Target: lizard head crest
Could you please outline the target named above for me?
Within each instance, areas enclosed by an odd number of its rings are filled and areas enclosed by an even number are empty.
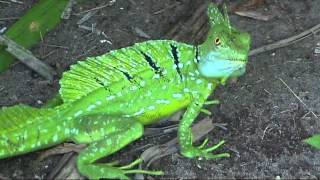
[[[203,44],[199,45],[198,65],[198,69],[201,75],[205,76],[203,77],[218,79],[220,78],[225,79],[229,77],[234,77],[242,75],[245,71],[245,68],[247,61],[250,43],[251,39],[249,34],[245,32],[241,32],[237,29],[231,26],[227,12],[226,6],[224,4],[224,10],[223,15],[219,10],[213,3],[209,4],[207,13],[208,15],[211,28],[210,29],[207,38]]]

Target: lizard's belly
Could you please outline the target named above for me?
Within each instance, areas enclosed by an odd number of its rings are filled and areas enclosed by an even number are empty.
[[[162,99],[154,100],[153,103],[147,104],[143,106],[139,106],[138,108],[133,108],[137,110],[128,114],[124,115],[124,117],[130,117],[135,118],[144,124],[150,124],[161,119],[170,115],[171,115],[179,110],[184,108],[187,107],[191,100],[187,97],[182,97],[181,99],[177,100],[172,100]]]
[[[122,91],[120,96],[116,94],[108,96],[104,96],[105,101],[102,101],[102,105],[98,107],[89,113],[100,113],[109,114],[112,116],[135,119],[139,121],[144,124],[150,124],[160,119],[168,116],[172,114],[177,111],[186,107],[190,104],[192,98],[190,92],[185,92],[184,90],[185,88],[177,86],[173,87],[166,86],[165,84],[159,83],[160,84],[155,84],[151,87],[148,87],[126,92]]]
[[[119,110],[111,114],[117,114],[120,112],[121,116],[125,118],[132,118],[137,120],[144,124],[150,124],[161,119],[170,115],[177,111],[186,107],[190,104],[191,98],[188,94],[178,93],[163,93],[161,94],[155,95],[151,97],[147,97],[146,98],[147,94],[142,95],[139,97],[133,97],[131,100],[118,104]]]
[[[192,100],[192,89],[188,89],[185,84],[176,82],[168,82],[161,80],[157,81],[148,81],[143,87],[139,87],[133,84],[133,85],[126,87],[121,87],[117,88],[113,87],[113,92],[111,93],[102,88],[92,93],[76,102],[72,105],[72,109],[65,113],[65,117],[76,117],[80,115],[97,114],[101,113],[113,117],[122,118],[128,118],[137,120],[144,124],[150,124],[174,113],[175,112],[188,106]]]

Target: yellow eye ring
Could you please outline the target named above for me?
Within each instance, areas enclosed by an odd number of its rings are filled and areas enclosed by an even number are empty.
[[[214,42],[216,46],[217,45],[220,45],[221,43],[221,42],[220,38],[215,38]]]

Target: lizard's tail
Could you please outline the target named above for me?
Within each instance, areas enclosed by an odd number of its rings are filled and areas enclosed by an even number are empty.
[[[6,157],[14,155],[21,154],[27,151],[26,146],[25,148],[26,144],[33,136],[32,143],[36,143],[36,141],[39,141],[39,133],[40,129],[33,125],[41,124],[45,124],[44,121],[51,118],[57,113],[56,109],[50,108],[36,108],[25,105],[16,105],[11,107],[6,107],[0,108],[0,159]]]

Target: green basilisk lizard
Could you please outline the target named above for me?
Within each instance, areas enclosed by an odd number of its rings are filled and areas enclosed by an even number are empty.
[[[36,108],[25,105],[18,105],[10,107],[3,107],[0,111],[0,159],[6,158],[46,148],[67,141],[88,145],[88,147],[81,151],[77,159],[77,167],[80,173],[90,178],[128,178],[127,174],[134,173],[142,173],[160,175],[162,171],[149,171],[131,168],[141,162],[140,158],[126,166],[116,166],[112,163],[95,163],[96,160],[114,153],[143,135],[144,125],[150,124],[170,115],[179,110],[187,108],[179,124],[178,133],[181,154],[188,158],[201,157],[209,159],[229,156],[229,153],[216,154],[210,153],[221,145],[223,141],[212,147],[206,147],[207,140],[200,146],[193,146],[191,127],[192,123],[201,111],[206,111],[201,107],[206,104],[214,104],[218,101],[207,101],[208,96],[213,92],[217,85],[222,84],[229,78],[240,76],[245,72],[250,42],[250,34],[242,32],[231,26],[226,10],[222,14],[214,4],[209,4],[208,13],[211,28],[204,43],[195,46],[170,40],[152,40],[136,44],[132,46],[112,51],[97,57],[90,57],[71,66],[70,70],[64,73],[60,83],[61,87],[59,92],[63,100],[63,104],[52,108]]]

